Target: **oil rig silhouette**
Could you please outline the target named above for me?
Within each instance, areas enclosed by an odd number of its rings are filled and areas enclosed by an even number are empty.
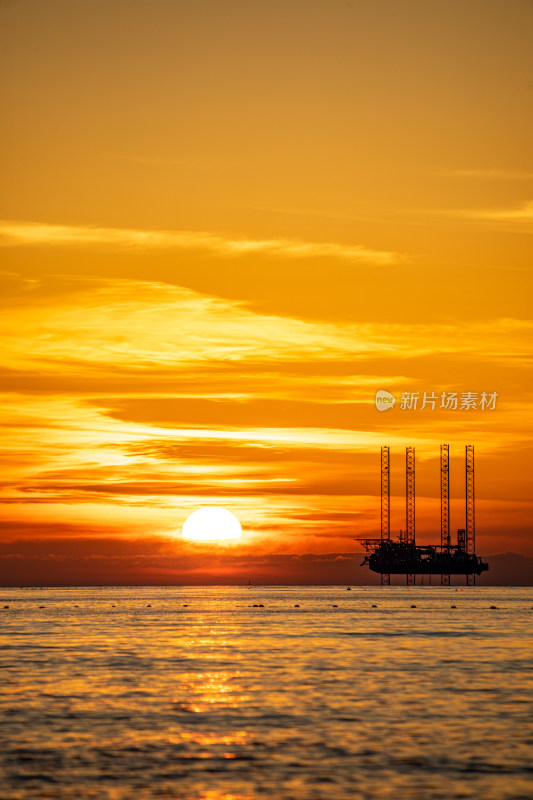
[[[451,544],[449,514],[449,445],[443,444],[440,449],[441,503],[441,545],[417,546],[415,540],[415,447],[406,446],[406,521],[405,530],[401,530],[397,541],[390,538],[390,450],[388,446],[381,446],[381,538],[358,538],[366,550],[366,555],[362,565],[368,564],[371,570],[381,574],[381,585],[390,585],[391,574],[406,574],[406,585],[415,585],[417,574],[430,576],[436,574],[441,575],[441,585],[450,586],[451,575],[465,575],[467,585],[475,585],[475,577],[488,569],[488,565],[475,553],[474,445],[466,445],[465,451],[466,507],[466,527],[457,530],[457,544]]]

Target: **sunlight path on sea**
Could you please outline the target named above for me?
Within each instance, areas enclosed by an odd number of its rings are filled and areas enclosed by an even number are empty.
[[[194,800],[251,800],[266,797],[288,800],[382,798],[485,798],[489,800],[516,800],[532,796],[532,590],[523,588],[379,587],[251,587],[128,587],[120,588],[1,589],[2,635],[0,639],[2,754],[9,800],[63,799],[148,800],[161,797]]]

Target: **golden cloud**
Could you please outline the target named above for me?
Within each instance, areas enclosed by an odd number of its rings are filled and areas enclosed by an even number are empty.
[[[312,322],[289,317],[256,313],[240,302],[215,297],[162,283],[121,280],[87,280],[72,278],[74,288],[59,297],[50,296],[46,286],[29,288],[19,300],[12,298],[5,302],[0,330],[1,362],[8,369],[36,369],[46,374],[69,370],[108,370],[135,373],[176,370],[185,365],[267,363],[314,362],[391,357],[404,359],[437,354],[455,355],[464,359],[482,355],[485,361],[527,360],[530,349],[531,321],[507,319],[444,325]]]
[[[297,258],[330,257],[380,265],[396,264],[402,260],[398,253],[371,249],[362,245],[351,245],[333,242],[309,242],[296,239],[246,239],[218,233],[197,231],[159,231],[81,226],[68,226],[29,222],[0,220],[0,242],[6,246],[70,246],[74,247],[95,245],[107,247],[148,250],[157,249],[201,250],[220,255],[231,256],[262,254],[274,257]]]

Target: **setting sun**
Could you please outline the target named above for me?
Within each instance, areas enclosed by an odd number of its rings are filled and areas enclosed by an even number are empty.
[[[182,529],[182,535],[184,539],[199,541],[205,541],[237,539],[242,537],[242,531],[240,523],[236,516],[225,508],[213,507],[204,507],[193,512],[186,520]]]

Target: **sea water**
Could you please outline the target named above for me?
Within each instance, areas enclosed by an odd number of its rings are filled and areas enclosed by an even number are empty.
[[[145,800],[156,798],[192,800],[290,800],[388,798],[515,800],[533,797],[532,650],[533,590],[528,588],[458,587],[248,587],[165,587],[0,589],[0,684],[2,800],[66,799]]]

